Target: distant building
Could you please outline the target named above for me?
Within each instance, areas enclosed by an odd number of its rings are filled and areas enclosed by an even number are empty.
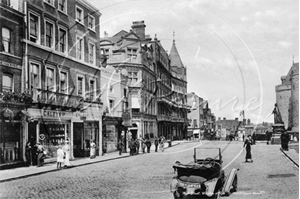
[[[227,139],[230,134],[235,135],[236,135],[241,124],[241,122],[237,119],[239,118],[231,119],[227,119],[224,117],[222,121],[220,116],[216,122],[216,129],[219,133],[220,132],[221,139]]]
[[[293,64],[289,71],[287,75],[281,77],[281,84],[276,86],[275,88],[276,94],[276,102],[277,104],[286,129],[287,129],[294,132],[299,132],[299,63],[293,63]]]
[[[203,104],[203,98],[202,98],[198,96],[193,92],[187,94],[187,106],[188,104],[191,108],[188,114],[189,125],[188,126],[188,137],[191,137],[195,135],[195,137],[199,136],[200,132],[202,135],[204,132],[204,123]]]

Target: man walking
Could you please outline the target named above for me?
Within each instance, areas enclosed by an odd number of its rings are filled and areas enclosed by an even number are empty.
[[[120,138],[117,144],[117,148],[119,152],[119,155],[121,155],[123,146],[123,142],[121,140]]]
[[[139,154],[140,143],[138,138],[137,140],[136,138],[135,142],[136,150],[136,154]]]
[[[157,152],[159,141],[156,135],[154,142],[155,146],[155,152]]]
[[[147,138],[145,143],[147,148],[147,153],[150,153],[151,144],[151,140],[150,142],[149,138]]]

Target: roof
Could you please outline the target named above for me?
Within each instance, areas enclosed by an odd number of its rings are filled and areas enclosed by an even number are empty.
[[[171,61],[171,66],[177,66],[179,68],[185,68],[185,67],[182,62],[179,54],[175,44],[175,40],[173,40],[173,44],[171,48],[169,57]]]

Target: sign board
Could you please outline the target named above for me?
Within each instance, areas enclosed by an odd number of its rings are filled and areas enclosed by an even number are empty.
[[[129,127],[132,126],[131,114],[130,111],[127,110],[123,112],[122,115],[123,123],[122,123],[125,127]]]

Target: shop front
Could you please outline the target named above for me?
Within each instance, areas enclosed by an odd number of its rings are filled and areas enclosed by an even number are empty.
[[[46,158],[55,158],[58,145],[63,145],[66,140],[70,140],[70,136],[71,120],[73,116],[72,111],[62,111],[54,110],[40,109],[28,108],[28,114],[33,118],[33,121],[28,123],[28,136],[27,140],[30,140],[34,144],[38,142],[44,146],[46,153]]]
[[[21,110],[25,107],[21,105],[6,104],[4,108],[1,103],[0,124],[0,155],[1,153],[0,164],[2,164],[11,163],[19,161],[23,161],[22,151],[23,141],[23,131],[22,118],[22,114]]]

